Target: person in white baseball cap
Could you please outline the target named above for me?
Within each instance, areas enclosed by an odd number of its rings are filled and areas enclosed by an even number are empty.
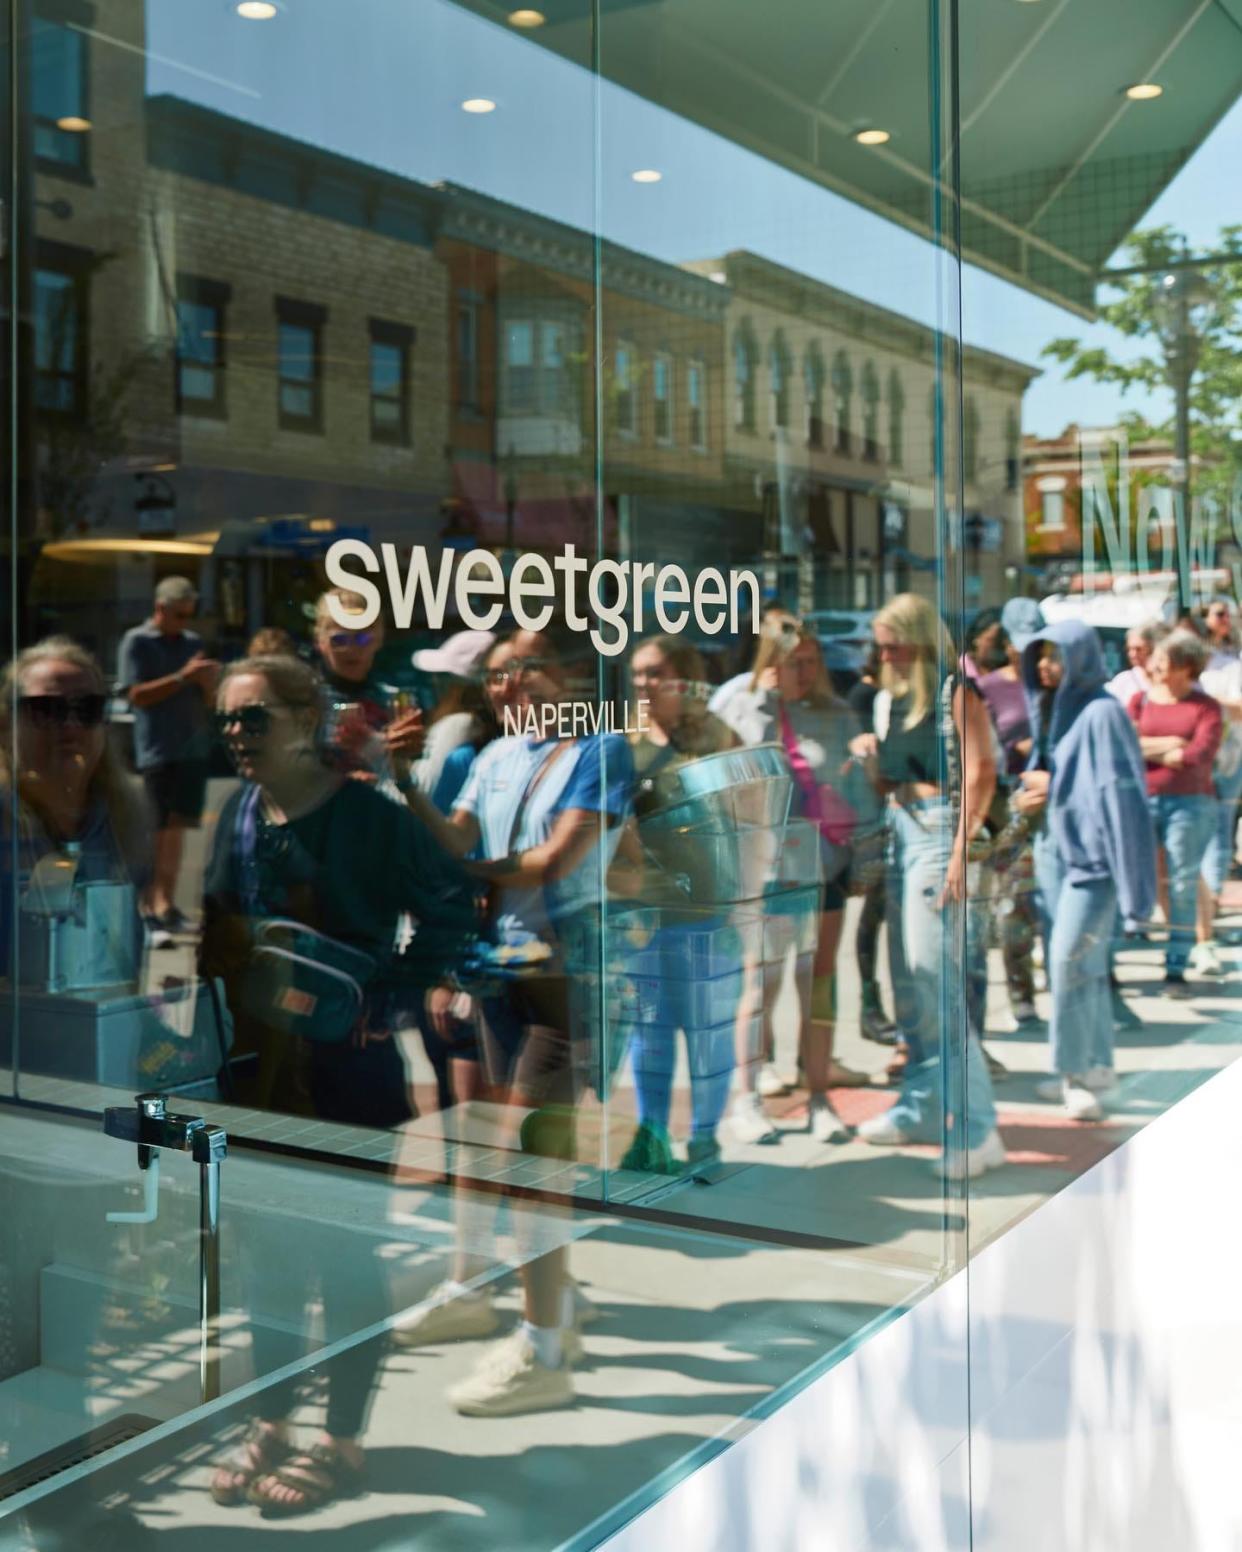
[[[467,630],[451,635],[438,647],[415,650],[411,660],[414,668],[437,678],[437,700],[427,719],[427,734],[423,752],[411,771],[411,782],[433,801],[448,757],[463,745],[479,746],[491,733],[481,688],[482,666],[498,639],[489,631]]]

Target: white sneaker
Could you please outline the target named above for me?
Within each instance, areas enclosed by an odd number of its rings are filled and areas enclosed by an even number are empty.
[[[540,1363],[526,1334],[520,1330],[487,1350],[472,1375],[449,1389],[448,1398],[452,1406],[463,1415],[481,1417],[501,1417],[572,1406],[576,1398],[570,1369],[564,1364],[552,1369]]]
[[[1095,1094],[1102,1096],[1108,1094],[1117,1087],[1118,1079],[1115,1070],[1110,1066],[1096,1066],[1089,1069],[1082,1080],[1085,1087]]]
[[[809,1132],[814,1140],[821,1143],[838,1143],[848,1141],[850,1137],[849,1129],[837,1114],[826,1097],[822,1095],[812,1096],[809,1109]]]
[[[902,1146],[910,1143],[912,1139],[891,1120],[888,1110],[860,1124],[856,1129],[856,1136],[867,1143],[877,1146]]]
[[[1201,975],[1210,976],[1221,976],[1225,974],[1225,967],[1219,957],[1214,942],[1206,941],[1195,944],[1190,957],[1191,967]]]
[[[761,1067],[757,1076],[756,1087],[758,1095],[762,1098],[781,1097],[789,1092],[789,1086],[781,1077],[773,1063],[766,1063]]]
[[[1064,1082],[1064,1101],[1066,1112],[1070,1119],[1081,1122],[1102,1120],[1103,1110],[1096,1095],[1086,1086],[1082,1075],[1066,1075]]]
[[[977,1178],[988,1170],[1003,1166],[1006,1161],[1005,1150],[995,1127],[979,1145],[964,1152],[955,1151],[934,1161],[932,1165],[932,1173],[942,1179],[954,1181]]]
[[[731,1129],[736,1140],[743,1143],[776,1143],[780,1135],[764,1111],[760,1095],[747,1093],[736,1096],[730,1112]]]
[[[461,1293],[459,1284],[445,1281],[432,1290],[425,1305],[392,1331],[392,1344],[398,1348],[411,1349],[453,1341],[485,1338],[494,1334],[499,1324],[499,1317],[488,1294],[481,1291]]]

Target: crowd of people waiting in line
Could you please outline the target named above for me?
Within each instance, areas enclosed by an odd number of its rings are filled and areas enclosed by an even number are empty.
[[[780,606],[767,609],[750,668],[712,687],[699,651],[681,637],[649,636],[631,651],[626,695],[646,708],[642,731],[559,740],[504,733],[504,717],[573,694],[575,663],[548,634],[461,631],[413,656],[436,692],[423,706],[385,688],[375,670],[384,627],[342,628],[321,598],[310,653],[281,631],[261,631],[242,660],[221,666],[191,628],[197,600],[188,580],[168,577],[157,588],[153,616],[123,641],[118,680],[134,711],[134,783],[107,734],[108,677],[88,651],[65,636],[32,645],[9,666],[0,709],[7,840],[20,869],[72,841],[82,877],[127,877],[138,893],[133,955],[194,932],[202,975],[219,979],[233,1028],[225,1091],[237,1103],[377,1127],[396,1127],[416,1113],[396,1031],[417,1024],[435,1073],[440,1108],[486,1097],[512,1116],[508,1145],[557,1159],[575,1156],[575,1107],[587,1087],[602,1094],[628,1060],[636,1086],[636,1130],[621,1167],[658,1173],[711,1168],[725,1143],[778,1142],[765,1102],[796,1084],[807,1090],[806,1129],[816,1141],[944,1145],[934,1168],[954,1180],[1003,1165],[993,1088],[1005,1068],[983,1045],[988,943],[999,941],[1014,1020],[1035,1021],[1038,950],[1050,996],[1048,1098],[1077,1122],[1099,1119],[1114,1078],[1114,1028],[1133,1016],[1120,996],[1114,958],[1129,936],[1166,932],[1163,989],[1172,998],[1196,994],[1187,976],[1220,976],[1214,921],[1234,860],[1236,807],[1242,790],[1242,663],[1232,604],[1129,632],[1126,670],[1110,679],[1097,633],[1075,620],[1048,624],[1028,598],[978,616],[960,653],[930,602],[907,593],[875,614],[873,656],[847,698],[834,690],[816,634]],[[642,902],[659,913],[655,951],[676,962],[701,917],[678,897],[675,839],[644,831],[644,815],[663,778],[697,760],[761,744],[784,751],[795,810],[819,832],[822,884],[800,1020],[797,1075],[779,1074],[773,1061],[771,979],[740,936],[738,1003],[728,1059],[699,1062],[684,977],[664,980],[659,1016],[626,1029],[619,1050],[600,1028],[605,899]],[[269,1389],[252,1431],[212,1481],[217,1501],[297,1514],[357,1488],[363,1467],[361,1440],[376,1358],[334,1368],[321,1442],[299,1452],[286,1425],[293,1389]],[[497,1416],[569,1404],[588,1303],[569,1272],[564,1246],[534,1239],[520,1255],[524,1319],[451,1394],[462,1414]],[[892,1106],[852,1131],[835,1112],[832,1091],[872,1081],[834,1055],[837,967],[851,893],[862,1034],[891,1048]],[[450,1278],[395,1337],[403,1348],[494,1334],[501,1319],[476,1275],[464,1227]],[[184,834],[202,819],[212,736],[226,747],[238,778],[217,815],[197,923],[174,902]],[[678,1034],[690,1055],[689,1129],[681,1155],[671,1135]],[[965,992],[959,1021],[944,1016],[959,910],[965,915]],[[892,1012],[886,1012],[877,943],[886,925]],[[324,1303],[351,1296],[320,1268]]]

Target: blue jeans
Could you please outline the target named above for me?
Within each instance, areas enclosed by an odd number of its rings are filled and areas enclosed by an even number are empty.
[[[1228,777],[1218,777],[1215,782],[1216,794],[1216,815],[1214,829],[1207,848],[1202,866],[1202,874],[1214,897],[1218,897],[1228,879],[1234,856],[1238,802],[1242,794],[1242,767]]]
[[[1176,975],[1184,973],[1195,936],[1198,878],[1216,821],[1216,799],[1205,795],[1161,795],[1148,798],[1158,845],[1164,849],[1170,909],[1170,933],[1166,956],[1166,973]]]
[[[1090,1067],[1113,1067],[1114,1025],[1108,974],[1111,940],[1117,912],[1117,888],[1112,878],[1071,884],[1052,835],[1045,830],[1035,840],[1035,868],[1047,955],[1047,969],[1052,1002],[1050,1052],[1052,1071],[1064,1075],[1085,1073]]]
[[[911,1140],[940,1143],[947,1125],[961,1126],[960,1116],[950,1116],[945,1099],[945,1084],[955,1105],[962,1092],[961,1004],[956,1002],[960,970],[951,963],[952,938],[945,928],[949,911],[936,906],[945,882],[953,841],[954,818],[949,804],[936,800],[891,809],[892,847],[887,892],[890,960],[896,1020],[909,1049],[909,1060],[898,1099],[889,1116]],[[966,1093],[965,1146],[977,1147],[996,1125],[992,1087],[976,1031],[968,1018],[964,1049]]]

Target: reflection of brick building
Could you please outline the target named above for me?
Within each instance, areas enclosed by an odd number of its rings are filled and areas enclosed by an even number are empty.
[[[934,528],[936,451],[933,447],[936,333],[916,322],[746,252],[691,266],[728,284],[729,408],[726,421],[728,498],[736,508],[761,512],[768,570],[788,597],[796,590],[802,607],[873,608],[885,594],[933,575],[938,551]],[[1018,488],[1022,396],[1036,372],[1009,358],[969,346],[964,353],[963,451],[968,587],[978,601],[1000,596],[1006,568],[1022,563],[1023,547]],[[947,432],[943,453],[945,490],[957,490],[956,439]]]
[[[594,548],[598,521],[605,547],[642,553],[641,516],[650,506],[719,508],[724,439],[722,395],[725,296],[712,282],[612,244],[599,244],[601,294],[597,319],[594,303],[596,245],[591,235],[463,188],[444,186],[436,252],[448,272],[453,313],[451,331],[450,435],[454,496],[485,542],[528,547],[571,541]],[[707,537],[699,522],[690,526],[700,547]],[[594,507],[597,478],[604,494],[599,515]],[[655,539],[667,547],[671,535],[664,526]]]
[[[1023,442],[1023,503],[1028,565],[1052,584],[1059,571],[1080,569],[1083,555],[1082,484],[1084,458],[1098,460],[1115,504],[1117,459],[1123,456],[1132,493],[1146,486],[1172,487],[1177,484],[1174,449],[1167,440],[1130,441],[1123,427],[1082,427],[1071,423],[1057,438],[1024,437]]]

